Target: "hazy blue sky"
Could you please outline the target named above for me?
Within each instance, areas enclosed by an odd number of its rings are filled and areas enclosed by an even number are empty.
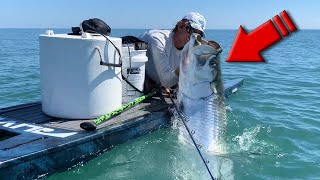
[[[238,29],[241,24],[249,29],[253,29],[257,27],[282,11],[287,10],[299,29],[320,29],[320,0],[255,0],[201,0],[156,0],[85,0],[7,0],[1,2],[0,11],[0,28],[68,28],[72,26],[78,26],[83,20],[95,17],[102,19],[113,28],[136,28],[151,29],[155,28],[170,29],[174,26],[177,21],[181,19],[184,14],[190,11],[199,12],[204,15],[207,21],[207,29]]]

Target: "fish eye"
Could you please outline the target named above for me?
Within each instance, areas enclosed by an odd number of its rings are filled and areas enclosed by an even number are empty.
[[[209,66],[212,68],[215,68],[217,65],[214,59],[215,58],[211,59],[209,62]]]

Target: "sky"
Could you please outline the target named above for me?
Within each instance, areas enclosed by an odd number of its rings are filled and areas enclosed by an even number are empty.
[[[300,29],[320,29],[320,0],[307,0],[303,1],[299,0],[221,0],[192,0],[125,0],[27,0],[7,0],[1,2],[0,11],[0,28],[69,28],[73,26],[77,26],[84,20],[92,18],[99,18],[106,22],[111,28],[132,29],[170,29],[187,13],[192,11],[198,12],[204,16],[207,22],[206,29],[238,29],[240,25],[248,29],[253,29],[259,26],[284,10],[286,10],[296,25]]]

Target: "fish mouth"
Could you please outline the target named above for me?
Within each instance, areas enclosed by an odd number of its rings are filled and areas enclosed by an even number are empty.
[[[221,53],[222,52],[222,48],[221,48],[220,44],[215,41],[211,40],[208,41],[203,38],[200,34],[194,33],[191,35],[193,36],[195,40],[194,43],[194,47],[202,45],[207,45],[213,48],[216,52],[215,54]]]
[[[221,94],[220,82],[221,78],[220,59],[219,57],[222,51],[220,44],[215,41],[211,40],[208,41],[202,38],[201,35],[194,33],[191,38],[195,41],[194,42],[193,53],[196,57],[198,67],[201,67],[202,70],[206,69],[207,70],[211,71],[212,69],[212,76],[213,80],[211,81],[207,81],[204,79],[202,80],[205,80],[199,83],[206,83],[210,84],[210,88],[213,93],[217,94]],[[204,67],[207,66],[208,68]]]
[[[188,93],[183,92],[179,92],[185,95],[183,96],[186,96],[191,99],[196,100],[201,100],[199,99],[205,100],[207,98],[212,96],[214,92],[212,91],[211,86],[212,81],[201,81],[203,82],[192,83],[189,89],[188,88]],[[189,93],[192,92],[194,93]]]

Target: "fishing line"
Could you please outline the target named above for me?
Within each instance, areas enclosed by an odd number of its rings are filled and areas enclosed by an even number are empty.
[[[200,156],[208,172],[212,180],[216,180],[215,179],[212,174],[207,164],[208,163],[204,158],[200,150],[193,137],[191,132],[188,127],[186,123],[186,119],[177,107],[172,97],[172,95],[169,91],[169,97],[174,106],[174,108],[175,108],[187,131],[192,141],[198,152],[198,153]]]

